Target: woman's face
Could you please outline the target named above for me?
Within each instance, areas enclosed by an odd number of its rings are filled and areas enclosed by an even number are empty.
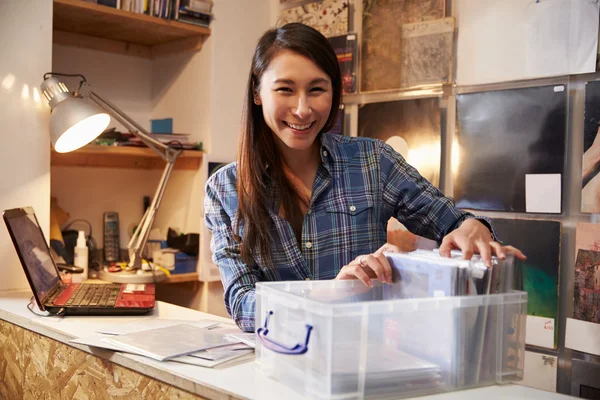
[[[290,150],[294,152],[311,149],[316,137],[327,121],[332,107],[332,85],[330,77],[318,67],[314,62],[303,56],[288,50],[281,50],[271,61],[268,67],[262,75],[258,95],[258,104],[262,105],[263,116],[267,124],[276,136],[279,149],[286,155],[291,155]]]

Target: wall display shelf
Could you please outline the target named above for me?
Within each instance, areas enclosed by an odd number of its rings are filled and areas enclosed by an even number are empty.
[[[177,283],[190,282],[194,282],[199,280],[199,274],[197,273],[187,273],[183,274],[173,274],[167,277],[166,280],[162,281],[161,283]]]
[[[166,162],[149,148],[143,147],[110,146],[88,145],[69,153],[59,153],[53,150],[51,153],[51,166],[98,167],[144,169],[163,169]],[[175,169],[180,170],[199,170],[204,152],[188,150],[182,153],[177,160],[175,165]]]
[[[54,0],[53,23],[53,43],[148,58],[153,58],[168,54],[185,51],[200,51],[205,41],[210,35],[212,30],[207,28],[113,8],[77,0]]]
[[[342,102],[347,105],[352,104],[364,104],[387,101],[404,100],[423,98],[427,98],[441,96],[445,93],[451,94],[452,89],[451,85],[434,84],[436,85],[431,85],[382,91],[364,92],[345,94],[343,96]]]

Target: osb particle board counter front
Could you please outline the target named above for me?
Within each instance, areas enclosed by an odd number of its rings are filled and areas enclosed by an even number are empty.
[[[159,362],[140,356],[99,349],[68,343],[69,339],[92,335],[96,329],[107,324],[121,323],[155,317],[186,320],[208,319],[231,324],[228,319],[157,301],[157,307],[152,316],[132,317],[40,317],[28,311],[26,307],[31,295],[29,291],[0,292],[0,399],[52,399],[79,398],[102,399],[120,398],[127,399],[206,399],[224,400],[249,398],[254,399],[280,399],[293,400],[303,398],[287,388],[255,372],[253,355],[216,368],[205,368],[174,362]]]

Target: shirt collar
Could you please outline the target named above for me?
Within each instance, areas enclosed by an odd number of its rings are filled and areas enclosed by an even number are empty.
[[[320,149],[320,153],[323,164],[327,167],[333,162],[335,161],[335,157],[334,150],[335,147],[334,140],[332,137],[333,134],[327,133],[321,133],[320,138],[321,145]]]

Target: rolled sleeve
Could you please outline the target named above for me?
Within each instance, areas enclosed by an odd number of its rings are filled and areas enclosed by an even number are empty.
[[[413,233],[440,242],[450,232],[460,225],[464,220],[476,217],[472,214],[456,208],[453,199],[447,197],[419,174],[416,169],[409,165],[400,154],[396,152],[388,145],[381,142],[380,156],[381,174],[383,193],[383,202],[393,209],[393,215]]]
[[[255,325],[255,283],[260,280],[260,274],[258,268],[253,268],[249,266],[242,260],[239,242],[236,241],[232,223],[235,219],[235,214],[237,210],[237,195],[235,191],[235,173],[230,169],[223,171],[219,171],[209,179],[206,185],[205,208],[205,223],[212,236],[210,244],[213,260],[219,269],[224,289],[224,301],[228,313],[242,330],[248,332],[254,331]]]

